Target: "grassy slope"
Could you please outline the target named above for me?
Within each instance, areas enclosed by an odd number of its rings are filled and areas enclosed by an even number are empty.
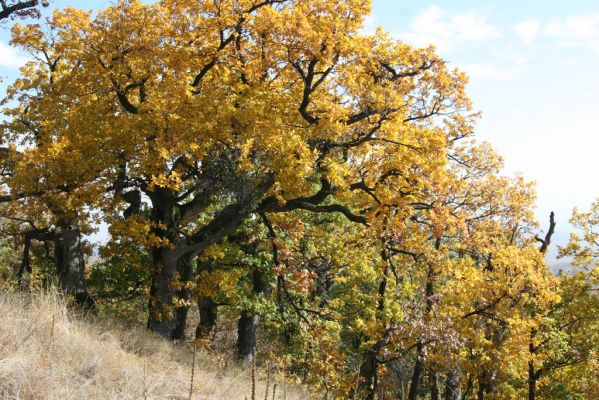
[[[116,321],[105,319],[82,318],[72,315],[58,295],[40,294],[23,296],[0,291],[0,399],[189,399],[192,351],[185,345],[176,345],[158,338],[139,328],[125,327]],[[206,354],[199,352],[196,357],[193,399],[251,399],[251,381],[248,371],[224,365],[216,366]],[[265,380],[257,379],[256,399],[264,399]],[[287,399],[307,399],[306,395],[287,390]],[[283,399],[283,385],[279,381],[276,399]],[[269,399],[272,399],[272,384]]]

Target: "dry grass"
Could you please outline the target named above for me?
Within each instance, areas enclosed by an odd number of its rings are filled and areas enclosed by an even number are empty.
[[[190,381],[193,352],[184,344],[176,345],[156,337],[138,327],[125,327],[122,323],[109,319],[85,318],[73,314],[66,306],[60,296],[49,294],[20,295],[0,290],[0,399],[189,399]],[[236,366],[216,366],[207,354],[198,351],[195,360],[193,399],[250,399],[252,387],[250,371]],[[256,389],[258,398],[263,398],[266,387],[265,379],[258,379]],[[307,395],[287,390],[287,400],[308,399]],[[276,399],[284,399],[281,393]]]

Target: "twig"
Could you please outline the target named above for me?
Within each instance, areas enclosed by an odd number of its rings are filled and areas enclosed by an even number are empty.
[[[270,383],[270,365],[271,364],[267,363],[267,374],[266,383],[265,396],[264,400],[268,400],[269,389]]]
[[[255,371],[255,357],[252,357],[251,364],[251,381],[252,385],[251,390],[251,400],[256,400],[256,390]]]
[[[359,383],[360,383],[360,368],[361,362],[359,359],[358,365],[356,377],[356,381],[354,389],[353,400],[355,400],[357,399]]]
[[[194,341],[193,348],[192,364],[190,381],[189,396],[189,400],[193,399],[192,398],[193,392],[193,386],[195,370],[196,352],[196,346]]]
[[[148,356],[144,355],[143,361],[143,382],[142,380],[143,386],[143,391],[142,393],[144,400],[147,400],[147,395],[148,395],[147,391],[146,376],[146,371],[147,357]]]
[[[53,313],[52,318],[52,320],[50,336],[50,342],[52,342],[54,330],[55,324],[55,316]]]

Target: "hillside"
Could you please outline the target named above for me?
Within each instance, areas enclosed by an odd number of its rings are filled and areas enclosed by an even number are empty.
[[[46,294],[26,295],[12,294],[0,291],[0,313],[2,320],[0,327],[0,398],[5,399],[189,399],[192,355],[188,345],[180,344],[175,345],[166,340],[160,339],[139,328],[125,326],[118,321],[73,315],[59,296]],[[196,358],[192,399],[250,399],[252,387],[250,371],[242,369],[229,363],[218,365],[206,353],[198,352]],[[276,399],[306,399],[305,395],[291,392],[279,381]],[[264,398],[266,383],[263,374],[257,373],[256,398]],[[271,381],[268,399],[272,399],[273,385]]]

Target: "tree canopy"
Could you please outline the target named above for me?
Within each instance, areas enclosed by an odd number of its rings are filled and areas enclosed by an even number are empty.
[[[252,359],[259,335],[269,335],[285,355],[286,368],[336,399],[356,395],[372,400],[384,392],[407,398],[515,398],[559,391],[598,394],[588,374],[576,374],[577,387],[563,377],[578,364],[597,365],[597,338],[585,334],[596,327],[597,300],[587,274],[553,276],[543,257],[555,228],[553,217],[544,240],[537,237],[538,227],[533,215],[534,187],[522,178],[501,176],[501,159],[489,145],[472,140],[478,115],[465,92],[467,75],[448,65],[432,48],[416,49],[380,30],[368,35],[360,30],[370,8],[368,0],[282,0],[154,1],[121,0],[96,14],[73,8],[55,11],[45,24],[14,25],[12,43],[32,55],[18,79],[8,88],[2,135],[2,211],[4,234],[24,250],[18,281],[33,270],[30,254],[36,243],[54,242],[54,250],[45,248],[64,291],[90,307],[108,307],[109,300],[147,299],[147,328],[170,338],[184,338],[188,312],[196,302],[199,310],[198,342],[209,344],[219,318],[238,318],[237,356]],[[575,266],[595,263],[591,213],[572,217],[584,230],[589,249],[574,242],[563,251],[575,256]],[[109,227],[110,237],[101,250],[101,260],[84,268],[86,245],[80,238],[101,222]]]

